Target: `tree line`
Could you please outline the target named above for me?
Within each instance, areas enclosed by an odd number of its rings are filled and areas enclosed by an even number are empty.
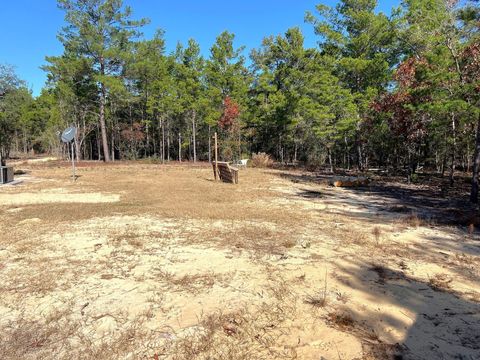
[[[458,170],[472,173],[472,202],[478,199],[480,156],[479,78],[480,74],[480,10],[477,1],[433,0],[404,0],[387,15],[376,10],[377,0],[340,0],[335,7],[317,5],[315,11],[306,13],[305,19],[316,31],[318,47],[305,47],[303,35],[299,28],[291,28],[281,35],[265,37],[260,47],[251,51],[247,60],[243,47],[235,47],[235,35],[226,31],[220,34],[205,58],[194,38],[178,46],[172,53],[166,53],[163,29],[159,29],[151,39],[144,39],[140,31],[149,19],[135,20],[131,9],[118,0],[58,0],[58,6],[65,11],[65,25],[57,36],[64,46],[63,55],[46,57],[47,84],[36,99],[8,65],[0,65],[0,150],[5,157],[11,152],[65,152],[59,141],[59,131],[70,125],[78,127],[75,156],[79,159],[97,159],[106,161],[154,157],[164,162],[172,160],[209,161],[212,157],[212,133],[219,133],[221,157],[226,161],[246,157],[263,151],[282,163],[304,163],[313,166],[327,166],[330,170],[382,168],[391,173],[402,173],[413,181],[420,166],[449,177],[452,186]]]

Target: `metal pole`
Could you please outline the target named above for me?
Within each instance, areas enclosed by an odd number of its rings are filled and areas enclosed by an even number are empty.
[[[75,166],[74,149],[74,141],[72,141],[71,144],[71,154],[72,164],[73,180],[75,183],[76,179],[75,170]]]

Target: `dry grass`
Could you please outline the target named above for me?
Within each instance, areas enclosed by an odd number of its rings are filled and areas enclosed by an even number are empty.
[[[277,226],[273,223],[268,224],[268,227],[263,223],[256,222],[249,223],[243,223],[232,222],[231,226],[203,229],[194,235],[197,243],[207,243],[211,246],[225,249],[233,249],[236,251],[247,251],[252,257],[259,258],[257,259],[271,256],[284,257],[288,251],[297,245],[297,241],[298,233],[295,232],[296,227],[294,224],[289,228]]]
[[[382,230],[377,226],[375,226],[372,230],[372,235],[374,236],[375,240],[377,246],[380,245],[380,241],[382,233]]]
[[[252,166],[254,167],[261,168],[265,168],[272,167],[274,162],[273,161],[269,155],[265,153],[260,153],[256,154],[253,154],[251,161]]]
[[[336,311],[332,311],[327,314],[326,319],[328,324],[333,327],[342,331],[352,331],[355,325],[355,322],[351,315],[347,313],[343,312]]]
[[[63,221],[87,219],[93,216],[108,216],[114,214],[137,215],[141,212],[172,218],[184,218],[189,217],[209,219],[235,220],[241,218],[254,218],[266,221],[293,223],[299,214],[287,214],[277,211],[265,212],[263,209],[245,205],[252,200],[260,200],[272,196],[264,189],[258,189],[257,184],[268,181],[269,176],[258,170],[248,169],[242,172],[239,185],[234,187],[228,184],[215,183],[208,166],[193,168],[176,166],[140,165],[133,166],[121,163],[105,168],[99,167],[83,167],[79,169],[80,178],[75,184],[68,181],[68,168],[35,168],[35,176],[56,179],[47,184],[41,182],[29,184],[29,191],[41,191],[47,185],[61,187],[67,191],[78,192],[96,192],[121,194],[121,202],[106,205],[98,204],[77,204],[73,207],[69,204],[42,204],[24,209],[16,218],[28,219],[40,214],[41,221],[56,224]],[[214,206],[205,206],[205,204],[214,204]]]
[[[305,300],[305,303],[310,305],[314,307],[315,308],[321,308],[326,306],[327,305],[328,285],[328,278],[327,280],[328,273],[327,268],[325,268],[324,287],[322,290],[317,293],[313,295],[308,295]]]
[[[0,353],[4,359],[76,358],[81,359],[138,358],[157,359],[272,359],[317,358],[348,333],[367,346],[358,356],[380,356],[394,352],[388,345],[381,342],[355,313],[367,309],[375,314],[380,305],[368,295],[380,290],[387,304],[389,280],[401,278],[402,274],[391,270],[393,263],[405,272],[415,269],[410,246],[389,236],[388,253],[384,251],[384,237],[393,221],[370,216],[364,208],[353,217],[348,205],[332,202],[332,208],[325,211],[311,205],[327,204],[327,197],[307,199],[298,195],[305,185],[291,183],[277,175],[276,170],[247,169],[241,172],[239,186],[215,183],[209,166],[162,166],[148,163],[80,164],[77,184],[69,181],[69,164],[52,163],[31,166],[26,170],[35,180],[22,187],[8,188],[9,192],[50,192],[119,194],[120,201],[107,204],[41,204],[0,209],[0,227],[8,227],[9,236],[0,239],[0,312]],[[478,266],[478,256],[458,252],[443,263],[459,272],[469,271],[473,280]],[[437,275],[430,279],[429,286],[447,292],[452,285],[450,279]],[[400,221],[410,227],[424,226],[429,223],[412,213]],[[319,344],[317,334],[335,333],[336,341]],[[311,193],[325,193],[321,185],[311,182]],[[345,350],[359,343],[345,339]],[[328,282],[324,264],[332,274]],[[391,211],[402,213],[408,212],[400,207]],[[349,261],[352,269],[340,269]],[[347,359],[340,348],[337,357]],[[379,276],[372,281],[370,270]],[[428,253],[425,261],[435,258]],[[399,302],[388,303],[393,309]]]
[[[327,295],[323,290],[312,295],[308,295],[305,299],[305,303],[310,305],[316,308],[321,308],[326,306],[327,304]]]
[[[176,276],[170,273],[163,272],[163,280],[167,282],[171,286],[179,291],[186,291],[195,294],[210,288],[214,286],[216,282],[220,282],[224,279],[221,276],[217,275],[212,272],[204,274],[188,274],[180,276]]]
[[[431,288],[436,291],[450,291],[451,289],[451,284],[453,280],[451,277],[446,274],[435,274],[435,275],[429,278],[429,282],[428,283]]]
[[[112,245],[116,247],[119,247],[123,245],[123,244],[127,244],[135,248],[139,249],[143,248],[144,243],[141,238],[135,231],[131,229],[127,229],[125,233],[117,235],[112,236],[107,243],[107,244]]]
[[[398,205],[396,206],[392,206],[387,209],[387,211],[397,213],[406,213],[412,211],[407,207],[402,205]]]
[[[401,220],[401,224],[405,225],[404,226],[417,228],[423,226],[427,226],[428,222],[417,214],[413,212],[408,215],[402,218]]]
[[[271,310],[264,307],[255,312],[242,309],[232,313],[217,312],[209,315],[202,319],[196,327],[191,329],[187,336],[183,336],[167,345],[162,353],[156,353],[159,358],[166,358],[178,360],[203,359],[226,359],[231,360],[264,359],[297,359],[294,349],[282,349],[278,341],[280,336],[284,335],[284,331],[281,327],[283,320],[264,315],[271,314]]]
[[[295,297],[286,281],[280,278],[274,281],[272,276],[265,289],[271,300],[262,303],[258,306],[252,307],[242,307],[234,311],[226,312],[220,310],[201,317],[197,325],[188,329],[185,333],[180,334],[163,345],[163,351],[154,352],[159,359],[167,358],[180,360],[201,359],[228,359],[232,360],[261,359],[297,359],[295,349],[282,347],[281,337],[288,336],[288,330],[285,323],[296,313],[296,302]]]
[[[76,326],[70,323],[52,322],[49,324],[42,323],[41,321],[31,321],[21,317],[14,322],[10,323],[2,329],[2,341],[0,341],[0,352],[5,359],[46,359],[52,356],[52,347],[59,345],[74,334]]]

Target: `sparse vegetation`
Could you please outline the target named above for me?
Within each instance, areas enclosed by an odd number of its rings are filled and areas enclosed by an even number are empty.
[[[429,278],[429,284],[431,288],[437,291],[447,291],[451,290],[451,286],[450,285],[453,279],[446,274],[436,274]]]
[[[413,227],[417,228],[421,226],[425,226],[426,224],[425,220],[423,220],[417,213],[413,213],[413,212],[401,219],[402,224],[407,225],[405,226]]]
[[[252,155],[251,163],[253,167],[262,168],[267,168],[272,166],[273,165],[273,161],[270,155],[269,155],[265,153],[258,153]]]
[[[316,308],[321,308],[326,306],[327,304],[327,295],[323,290],[313,295],[308,295],[305,299],[305,303],[306,303]]]
[[[398,318],[415,319],[418,302],[427,301],[434,314],[445,306],[442,299],[416,290],[424,284],[451,297],[448,306],[463,314],[465,331],[477,321],[468,314],[480,293],[469,285],[478,273],[478,255],[468,246],[446,258],[426,242],[416,251],[419,239],[426,241],[440,230],[449,235],[441,243],[454,249],[462,244],[476,241],[475,234],[466,237],[464,228],[458,229],[458,238],[451,228],[419,226],[426,235],[405,226],[385,247],[383,239],[385,229],[399,226],[395,217],[375,217],[375,221],[350,217],[351,211],[358,211],[370,199],[364,195],[360,202],[350,195],[337,204],[333,200],[338,195],[324,183],[291,181],[276,170],[247,169],[242,172],[243,180],[237,187],[225,187],[206,180],[212,175],[209,166],[162,166],[140,162],[101,166],[96,163],[82,165],[77,185],[69,182],[67,165],[56,162],[26,166],[35,180],[7,190],[13,197],[24,192],[47,192],[52,195],[48,202],[31,205],[0,204],[2,215],[0,226],[11,224],[9,237],[0,239],[0,328],[2,332],[0,350],[6,359],[32,359],[74,357],[81,359],[139,357],[165,359],[197,359],[222,358],[235,360],[252,358],[277,359],[306,358],[319,355],[342,359],[386,357],[402,351],[393,345],[399,341],[378,325],[385,307]],[[86,203],[54,203],[55,196],[85,192],[120,194],[119,201],[104,204]],[[428,278],[418,266],[436,266],[438,261],[457,277],[435,275]],[[472,341],[463,336],[449,338],[452,328],[439,335],[467,352]],[[425,323],[406,324],[402,337],[413,327],[429,325]],[[305,191],[321,192],[323,197],[304,197]],[[403,286],[402,297],[397,297],[392,287]],[[318,333],[329,334],[329,341],[315,337]],[[134,180],[123,175],[136,172]],[[335,346],[341,339],[348,347]],[[408,343],[409,348],[424,349]]]
[[[377,226],[375,226],[372,230],[372,235],[374,236],[377,247],[378,246],[380,245],[380,241],[382,233],[382,230]]]

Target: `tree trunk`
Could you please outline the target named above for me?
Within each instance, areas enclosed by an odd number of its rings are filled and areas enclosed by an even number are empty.
[[[329,148],[327,148],[329,163],[330,167],[330,171],[333,175],[334,171],[334,167],[332,159],[331,149]]]
[[[241,131],[239,127],[238,134],[238,160],[241,160],[242,159],[241,142]]]
[[[23,151],[25,155],[28,153],[28,150],[26,136],[26,131],[24,127],[22,131],[23,133]]]
[[[74,137],[75,147],[75,153],[77,163],[79,160],[80,162],[81,154],[81,144],[78,138],[78,135]]]
[[[19,153],[19,140],[18,131],[16,128],[15,133],[15,153]]]
[[[208,160],[210,164],[211,162],[211,127],[209,124],[208,129]]]
[[[182,161],[181,152],[181,135],[179,132],[178,137],[178,161],[180,162]]]
[[[445,174],[445,170],[447,166],[448,150],[448,139],[447,132],[445,132],[444,137],[444,147],[441,171],[441,177],[443,178]]]
[[[101,95],[100,98],[100,108],[99,121],[101,133],[104,158],[105,163],[110,161],[109,149],[108,144],[106,127],[105,118],[106,94],[106,89],[105,85],[102,81],[100,84]],[[105,66],[104,61],[105,60],[101,59],[100,66],[100,73],[103,77],[105,74]]]
[[[479,183],[480,158],[480,157],[480,114],[477,120],[477,126],[475,146],[475,150],[473,164],[472,183],[471,188],[470,201],[475,204],[478,203]]]
[[[194,164],[197,160],[196,151],[196,112],[194,109],[192,112],[192,131],[193,149],[193,158]]]
[[[451,158],[450,179],[450,186],[453,187],[454,183],[455,162],[456,154],[456,128],[455,115],[456,114],[452,113],[452,132],[453,140],[451,154]]]
[[[97,152],[98,160],[101,160],[101,142],[98,129],[97,130],[96,136],[97,148]]]
[[[470,142],[467,142],[467,155],[466,153],[467,161],[467,166],[466,171],[467,173],[470,172],[470,165],[471,167],[470,159],[471,161],[470,152]]]
[[[165,163],[165,123],[163,119],[162,120],[162,163]]]
[[[114,161],[115,161],[115,145],[114,128],[112,128],[111,137],[111,160]]]
[[[170,161],[170,141],[171,141],[169,121],[167,117],[167,161]]]
[[[358,156],[358,166],[360,171],[364,170],[363,169],[363,163],[362,150],[361,145],[359,142],[357,146]]]
[[[93,141],[90,140],[89,143],[89,148],[90,152],[88,156],[88,157],[89,160],[93,160]]]

